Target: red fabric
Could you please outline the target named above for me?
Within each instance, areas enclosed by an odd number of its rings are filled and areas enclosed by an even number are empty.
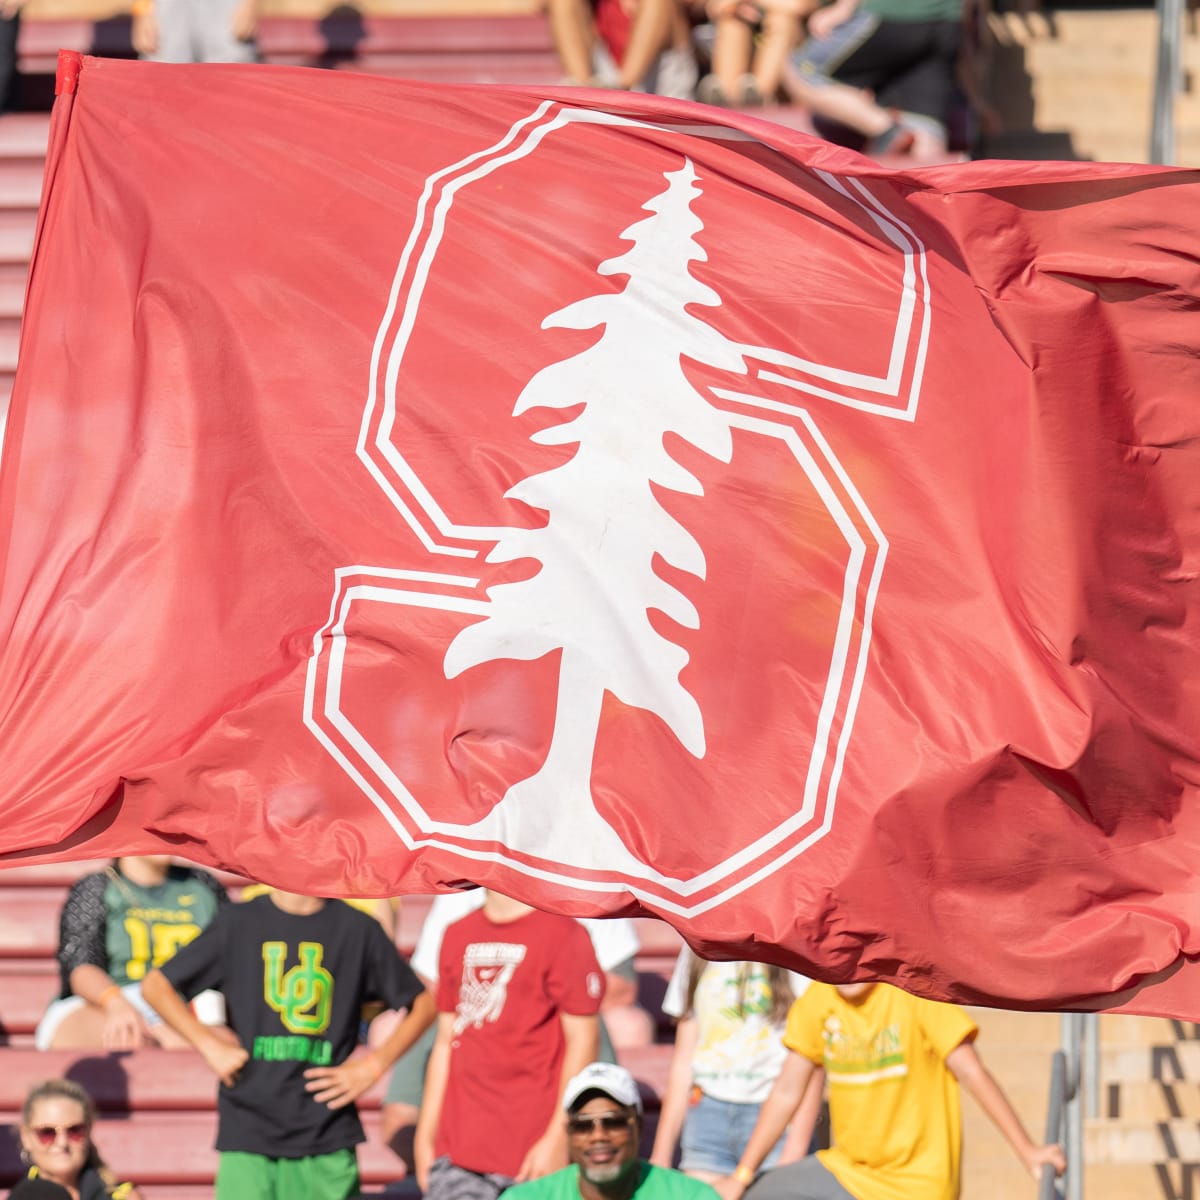
[[[597,32],[606,45],[618,65],[622,62],[628,42],[631,22],[623,7],[621,0],[595,0],[595,23]]]
[[[74,94],[59,97],[0,483],[0,852],[8,862],[168,850],[312,894],[398,894],[472,880],[568,914],[662,913],[710,955],[770,956],[825,980],[876,976],[934,998],[1033,1007],[1115,1004],[1200,1019],[1197,778],[1200,773],[1200,444],[1195,173],[1133,166],[990,162],[901,173],[763,122],[628,94],[437,88],[330,72],[84,60]]]
[[[586,930],[573,920],[536,911],[511,923],[495,923],[481,909],[446,928],[439,960],[438,1010],[457,1013],[448,1077],[434,1151],[469,1171],[516,1176],[526,1153],[547,1127],[558,1103],[564,1048],[561,1015],[588,1016],[598,1013],[605,985]]]

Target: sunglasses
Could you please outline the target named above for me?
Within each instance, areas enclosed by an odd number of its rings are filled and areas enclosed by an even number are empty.
[[[615,1133],[628,1129],[634,1119],[631,1115],[611,1113],[593,1116],[574,1116],[569,1118],[567,1122],[568,1132],[573,1135],[587,1135],[598,1129],[608,1133]]]
[[[72,1144],[80,1144],[86,1139],[89,1133],[89,1126],[85,1123],[79,1123],[68,1126],[54,1126],[50,1125],[34,1127],[32,1131],[38,1142],[43,1146],[48,1147],[54,1144],[59,1134],[64,1135],[67,1141]]]

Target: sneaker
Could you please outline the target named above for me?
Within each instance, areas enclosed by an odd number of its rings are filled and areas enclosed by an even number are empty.
[[[760,107],[765,103],[765,99],[754,76],[750,74],[744,74],[739,81],[741,97],[741,104],[746,107]]]
[[[690,48],[669,47],[660,53],[654,71],[654,92],[661,97],[690,100],[696,95],[698,75],[696,60]]]
[[[703,77],[696,86],[696,99],[702,103],[720,107],[730,107],[730,101],[722,85],[715,75],[710,74]]]

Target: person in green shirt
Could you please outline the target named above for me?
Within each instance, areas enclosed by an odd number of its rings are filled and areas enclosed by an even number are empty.
[[[48,1006],[34,1037],[38,1049],[104,1049],[110,1052],[132,1050],[151,1043],[179,1049],[183,1044],[142,1000],[140,983],[150,969],[164,964],[176,951],[199,935],[228,900],[222,883],[207,871],[174,862],[169,855],[117,857],[105,870],[84,875],[71,887],[60,915],[58,957],[61,980],[59,996]],[[196,1007],[200,1019],[213,1026],[223,1025],[224,1011],[220,997],[210,994]]]
[[[840,123],[864,136],[868,153],[908,153],[919,158],[944,154],[956,87],[962,87],[981,119],[992,120],[964,63],[964,8],[976,0],[833,0],[810,14],[807,25],[808,39],[793,57],[785,82],[791,98],[818,115]]]
[[[563,1095],[570,1163],[566,1168],[508,1189],[503,1195],[506,1200],[718,1200],[711,1186],[674,1170],[658,1167],[639,1157],[643,1112],[637,1084],[626,1069],[611,1063],[593,1062],[567,1083]]]

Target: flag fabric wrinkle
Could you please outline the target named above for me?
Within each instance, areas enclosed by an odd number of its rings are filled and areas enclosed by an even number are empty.
[[[880,977],[934,998],[1025,1008],[1112,1007],[1198,1020],[1200,778],[1200,442],[1196,172],[1113,164],[976,163],[899,172],[759,120],[652,97],[564,89],[452,88],[297,69],[121,63],[64,55],[0,481],[0,864],[166,850],[310,894],[399,894],[478,882],[568,914],[657,913],[711,957],[768,958],[832,981]]]

